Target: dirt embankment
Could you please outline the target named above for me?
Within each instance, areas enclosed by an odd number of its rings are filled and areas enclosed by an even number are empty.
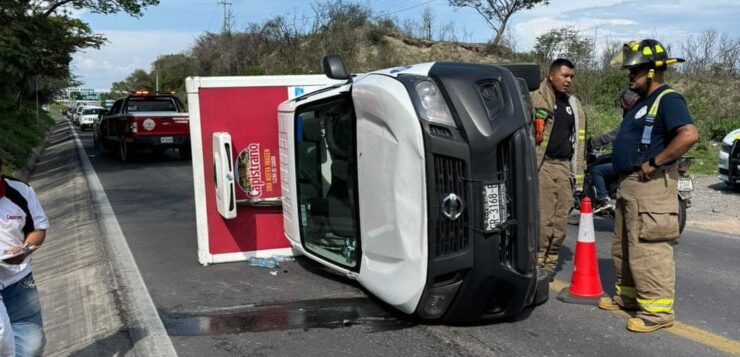
[[[694,182],[695,190],[692,199],[692,207],[687,210],[687,226],[717,231],[736,235],[740,235],[740,191],[734,191],[718,180],[715,174],[711,176],[704,176],[694,177]]]

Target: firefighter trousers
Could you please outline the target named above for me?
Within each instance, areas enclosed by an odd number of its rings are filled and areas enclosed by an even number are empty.
[[[658,323],[672,321],[674,317],[673,306],[674,300],[675,270],[672,240],[679,237],[678,218],[677,183],[678,173],[674,167],[657,169],[651,173],[649,181],[641,182],[637,173],[621,177],[616,195],[615,228],[612,249],[612,254],[616,272],[616,288],[615,301],[622,306],[639,308],[636,316],[646,321]]]
[[[569,160],[552,159],[546,157],[540,167],[539,172],[539,194],[540,228],[539,245],[537,254],[539,267],[555,271],[557,266],[560,248],[566,237],[567,231],[567,218],[573,205],[573,183],[571,177]]]

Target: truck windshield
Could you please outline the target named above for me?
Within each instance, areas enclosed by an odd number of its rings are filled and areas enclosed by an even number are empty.
[[[95,109],[84,109],[82,114],[85,115],[90,115],[99,114],[103,112],[103,109],[101,108],[97,108]]]
[[[141,98],[132,97],[128,99],[127,112],[149,112],[178,111],[175,101],[171,98],[166,97],[160,98],[145,97]]]
[[[348,268],[354,268],[358,265],[359,227],[356,196],[356,169],[353,116],[348,99],[343,99],[299,109],[296,114],[296,165],[301,236],[304,247],[313,253],[327,260]]]

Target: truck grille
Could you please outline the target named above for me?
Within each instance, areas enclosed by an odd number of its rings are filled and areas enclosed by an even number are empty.
[[[468,211],[469,207],[464,206],[462,214],[458,219],[452,220],[442,216],[441,212],[437,215],[435,231],[436,235],[435,253],[434,256],[439,257],[450,255],[466,250],[469,245],[468,221],[469,217]],[[445,156],[435,155],[434,160],[435,185],[436,189],[436,197],[442,198],[452,193],[460,197],[465,201],[468,197],[464,176],[465,170],[465,162],[462,160]]]

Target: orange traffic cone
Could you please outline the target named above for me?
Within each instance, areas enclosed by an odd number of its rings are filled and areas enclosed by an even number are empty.
[[[600,278],[597,261],[597,255],[591,200],[587,197],[582,200],[579,230],[578,235],[575,252],[574,269],[571,279],[571,284],[568,288],[564,288],[558,295],[558,299],[564,302],[569,303],[597,305],[600,297],[604,295]]]

